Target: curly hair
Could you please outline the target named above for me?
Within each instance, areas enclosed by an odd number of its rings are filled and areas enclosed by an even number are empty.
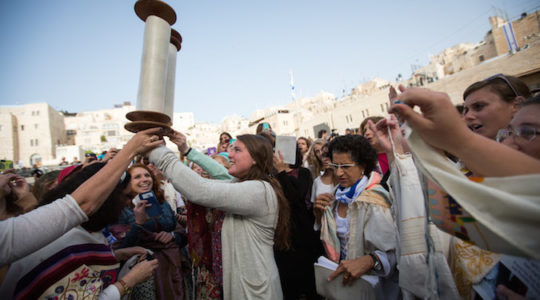
[[[355,164],[364,167],[364,175],[369,177],[372,171],[375,170],[377,162],[377,154],[374,148],[370,144],[368,140],[362,136],[358,135],[346,135],[342,136],[339,136],[332,140],[328,145],[329,155],[332,159],[334,153],[349,153]]]
[[[273,155],[272,146],[266,137],[258,135],[246,134],[237,136],[237,140],[241,141],[246,147],[248,151],[255,163],[249,170],[247,174],[243,178],[239,178],[239,181],[256,180],[266,181],[271,185],[276,195],[278,202],[278,220],[274,237],[275,246],[280,250],[286,250],[290,248],[290,228],[289,224],[290,212],[290,208],[287,200],[278,181],[270,175],[273,171]]]

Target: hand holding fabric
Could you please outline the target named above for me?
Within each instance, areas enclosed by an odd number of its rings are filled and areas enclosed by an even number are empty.
[[[323,194],[318,195],[315,201],[313,209],[314,214],[316,218],[317,223],[320,224],[321,222],[321,218],[324,213],[324,212],[330,204],[330,203],[333,199],[334,198],[332,194],[327,193],[323,193]]]

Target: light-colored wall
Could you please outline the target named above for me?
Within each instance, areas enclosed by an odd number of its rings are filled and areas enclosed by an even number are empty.
[[[17,119],[15,115],[10,112],[2,111],[0,114],[0,159],[12,160],[12,161],[16,162],[20,159],[19,154],[18,140],[17,129]]]
[[[56,111],[46,103],[35,103],[18,106],[4,107],[0,109],[1,113],[10,113],[16,118],[16,122],[10,122],[18,128],[10,141],[5,141],[14,147],[13,154],[19,153],[19,159],[23,166],[31,166],[30,158],[37,155],[40,156],[43,164],[47,164],[56,160],[56,152],[55,148],[58,141],[63,142],[65,139],[65,130],[63,124],[63,116]]]

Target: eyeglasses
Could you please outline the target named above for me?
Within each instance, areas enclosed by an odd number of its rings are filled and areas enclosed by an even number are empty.
[[[501,73],[494,75],[487,78],[483,80],[485,82],[490,81],[496,79],[500,79],[504,81],[513,92],[516,97],[520,96],[519,95],[516,90],[505,75]]]
[[[329,166],[333,168],[334,170],[338,170],[340,167],[343,171],[347,171],[349,170],[356,165],[354,163],[350,164],[339,164],[329,163]]]
[[[513,136],[515,137],[516,136],[526,140],[529,142],[533,140],[540,131],[539,131],[532,127],[528,126],[521,126],[517,128],[513,128],[509,126],[508,128],[499,130],[496,137],[497,142],[501,143],[502,142],[506,139]]]

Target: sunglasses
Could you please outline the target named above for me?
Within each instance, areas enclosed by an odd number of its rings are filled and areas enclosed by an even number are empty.
[[[484,82],[488,82],[496,79],[500,79],[504,81],[513,92],[516,97],[520,96],[519,95],[516,90],[513,86],[509,80],[504,74],[500,73],[489,77],[483,80]]]

